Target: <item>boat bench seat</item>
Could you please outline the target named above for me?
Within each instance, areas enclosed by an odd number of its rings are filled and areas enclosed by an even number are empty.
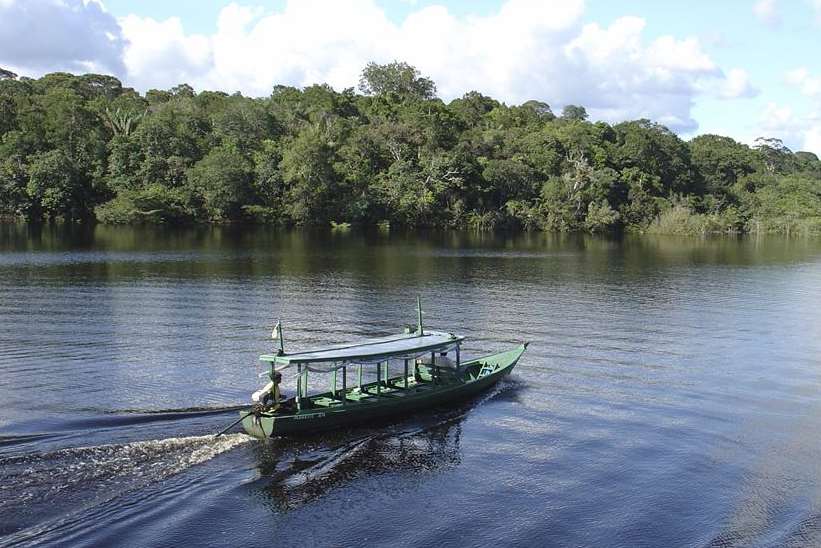
[[[346,399],[350,401],[359,401],[368,399],[374,397],[370,394],[365,392],[350,392],[346,394]]]
[[[398,379],[392,380],[390,384],[394,387],[401,390],[405,388],[404,382],[404,378],[400,378]],[[415,387],[418,383],[414,376],[408,376],[408,389]]]
[[[312,401],[315,406],[324,407],[330,407],[336,405],[341,405],[343,401],[327,397],[318,398],[313,400]]]
[[[391,395],[399,390],[396,388],[381,386],[377,393],[377,387],[373,386],[366,389],[367,393],[373,395],[378,395],[376,394],[385,395]]]

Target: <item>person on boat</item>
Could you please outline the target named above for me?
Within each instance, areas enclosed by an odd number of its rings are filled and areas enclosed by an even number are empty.
[[[445,351],[440,353],[440,354],[435,360],[435,365],[452,369],[455,369],[456,363],[452,359],[448,357],[448,352]]]
[[[279,408],[282,401],[282,394],[280,388],[280,384],[283,376],[278,372],[274,372],[274,375],[271,381],[264,387],[252,395],[252,401],[261,403],[266,409],[275,410]]]

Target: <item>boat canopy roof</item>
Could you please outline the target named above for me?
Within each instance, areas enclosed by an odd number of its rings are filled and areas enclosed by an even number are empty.
[[[459,345],[465,338],[449,333],[425,330],[422,335],[417,331],[378,338],[366,339],[360,341],[292,353],[276,354],[263,354],[259,360],[275,364],[279,370],[291,365],[327,363],[329,366],[321,369],[332,370],[350,363],[360,363],[375,362],[393,358],[412,358],[432,351],[445,350]]]

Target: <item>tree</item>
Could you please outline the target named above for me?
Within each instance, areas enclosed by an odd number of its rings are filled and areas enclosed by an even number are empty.
[[[15,79],[19,76],[17,74],[9,70],[0,67],[0,80],[7,79]]]
[[[588,115],[586,110],[584,107],[570,104],[563,107],[561,118],[566,120],[573,121],[583,122],[588,119]]]
[[[616,135],[616,166],[621,170],[632,167],[638,168],[640,172],[652,176],[645,178],[644,191],[656,196],[667,197],[674,193],[685,194],[693,193],[695,190],[689,150],[686,144],[666,127],[648,120],[638,120],[617,124],[614,128]]]
[[[287,188],[287,202],[286,209],[292,221],[297,224],[326,224],[331,220],[340,220],[337,215],[340,203],[338,198],[343,195],[337,185],[338,178],[334,168],[336,161],[334,146],[322,128],[314,125],[306,128],[290,142],[283,153],[280,165],[283,180]]]
[[[127,137],[131,134],[137,123],[143,115],[140,113],[125,111],[119,108],[112,110],[106,107],[104,111],[103,121],[116,137],[120,135]]]
[[[170,92],[173,97],[180,97],[193,98],[195,95],[194,89],[188,83],[183,83],[173,87]]]
[[[115,77],[107,75],[93,74],[86,74],[78,77],[83,92],[89,98],[98,97],[102,97],[109,101],[114,100],[123,93],[122,83]]]
[[[362,73],[362,94],[318,84],[302,88],[275,85],[269,98],[253,98],[217,91],[196,92],[187,84],[140,94],[110,75],[53,73],[34,80],[0,72],[0,215],[97,220],[110,223],[139,222],[162,223],[248,221],[327,225],[328,221],[374,223],[383,220],[413,226],[490,228],[500,226],[599,232],[620,224],[627,229],[697,233],[736,230],[821,232],[821,163],[813,152],[792,152],[778,139],[760,139],[754,148],[717,135],[704,135],[685,142],[667,128],[648,120],[591,123],[583,106],[567,105],[557,119],[548,104],[534,99],[512,107],[474,91],[446,104],[435,97],[435,85],[407,63],[394,62],[386,65],[369,64]]]
[[[187,173],[188,182],[195,196],[200,197],[204,209],[209,218],[213,220],[233,219],[239,216],[242,204],[246,204],[250,193],[250,183],[252,171],[252,163],[229,144],[211,150],[205,157],[194,165]]]
[[[786,147],[781,139],[774,138],[758,137],[754,143],[754,149],[758,151],[769,173],[773,173],[783,171],[789,158],[792,153],[788,147]]]
[[[401,99],[431,99],[435,97],[436,87],[433,81],[420,75],[419,71],[414,67],[404,62],[396,61],[382,65],[372,62],[367,64],[361,75],[358,88],[367,95],[385,95],[392,94]]]
[[[0,160],[0,214],[15,215],[25,215],[28,211],[30,206],[30,202],[27,190],[27,183],[28,177],[21,157],[17,156]]]
[[[222,144],[233,144],[241,153],[248,154],[260,147],[263,141],[273,136],[276,130],[273,120],[263,102],[246,98],[241,96],[234,96],[226,99],[210,117],[214,135]]]
[[[463,122],[468,129],[479,125],[484,117],[494,109],[500,106],[499,102],[476,91],[472,91],[465,94],[460,98],[454,100],[448,105],[448,109],[462,119]]]
[[[708,134],[699,136],[693,139],[689,143],[693,168],[703,187],[704,192],[715,195],[723,199],[727,199],[734,185],[743,177],[755,171],[757,160],[753,151],[745,145],[738,143],[731,138]]]
[[[613,227],[618,220],[620,216],[618,212],[614,210],[606,200],[598,202],[589,202],[588,209],[584,222],[585,229],[592,233],[601,232]]]
[[[41,214],[50,218],[62,217],[68,220],[79,219],[89,215],[92,196],[90,182],[62,150],[53,150],[48,152],[36,155],[32,158],[28,168],[29,179],[27,185],[27,193],[32,203],[34,217]]]
[[[521,107],[532,110],[539,117],[544,120],[551,120],[556,118],[552,111],[550,106],[544,102],[536,100],[529,100],[522,104]],[[586,119],[586,112],[584,112],[584,119]],[[582,108],[582,112],[584,109],[581,107],[577,108]]]

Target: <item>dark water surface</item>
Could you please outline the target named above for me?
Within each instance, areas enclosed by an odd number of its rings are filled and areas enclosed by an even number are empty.
[[[235,228],[180,231],[98,228],[94,230],[5,226],[0,227],[0,545],[259,546],[367,545],[414,546],[757,546],[821,545],[821,241],[773,239],[717,240],[629,238],[621,242],[590,237],[362,234],[324,234]],[[415,320],[415,294],[422,293],[428,325],[468,335],[467,355],[501,350],[523,339],[533,343],[512,376],[481,398],[451,410],[418,415],[399,422],[292,441],[258,442],[238,432],[212,440],[260,384],[256,356],[271,349],[271,323],[281,316],[288,348],[343,341],[353,335],[388,334]]]

